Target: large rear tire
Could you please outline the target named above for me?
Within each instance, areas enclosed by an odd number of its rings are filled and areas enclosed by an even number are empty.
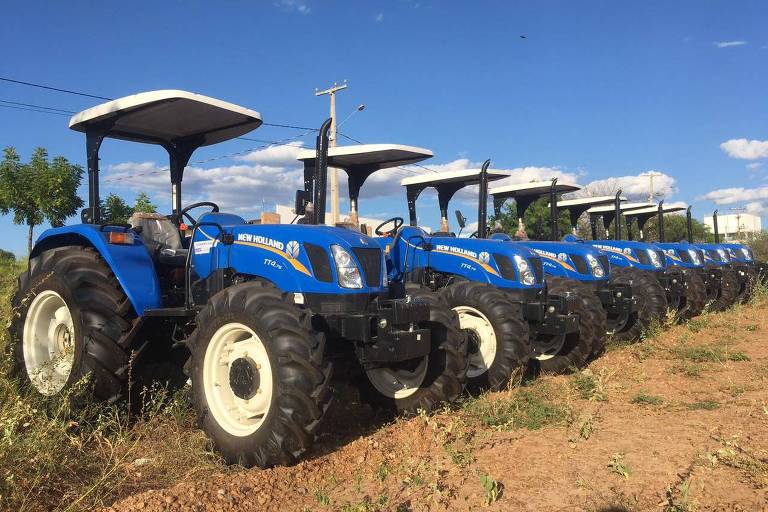
[[[128,336],[136,313],[112,271],[96,251],[88,247],[66,246],[45,251],[30,260],[29,271],[20,276],[17,290],[12,299],[12,316],[9,329],[12,342],[14,372],[24,384],[43,396],[59,395],[89,374],[95,399],[113,402],[125,397],[129,389],[130,340]]]
[[[453,401],[459,397],[464,388],[467,369],[467,352],[466,339],[460,328],[458,317],[452,310],[442,303],[436,294],[425,289],[409,289],[408,292],[414,299],[428,303],[430,307],[430,320],[418,327],[430,329],[431,352],[422,360],[406,361],[392,366],[366,370],[358,381],[361,400],[375,408],[397,413],[413,414],[420,410],[432,413],[440,404]]]
[[[646,330],[653,322],[661,322],[667,314],[667,302],[665,290],[656,278],[650,272],[631,267],[620,267],[611,269],[611,278],[612,282],[629,285],[632,289],[633,298],[637,301],[637,309],[629,317],[625,325],[611,333],[616,341],[629,342],[639,341]]]
[[[461,329],[465,332],[468,338],[468,355],[467,386],[471,391],[476,392],[488,389],[496,390],[505,388],[513,377],[521,378],[532,351],[530,342],[529,327],[523,316],[521,306],[513,302],[505,293],[494,287],[484,283],[460,281],[446,287],[440,291],[441,300],[458,314]]]
[[[579,330],[564,336],[557,352],[551,353],[536,353],[536,342],[534,341],[534,354],[530,362],[535,372],[561,373],[586,366],[593,354],[599,354],[604,347],[607,328],[607,315],[599,299],[592,289],[578,281],[560,277],[547,277],[548,292],[553,295],[564,295],[569,292],[575,296],[568,302],[571,306],[571,313],[579,314]]]
[[[330,387],[331,366],[324,360],[325,336],[312,330],[310,313],[295,304],[290,296],[270,286],[257,282],[248,282],[230,287],[214,295],[197,316],[197,326],[188,343],[192,354],[187,369],[192,380],[193,402],[200,425],[227,463],[263,467],[291,464],[311,446],[320,423],[330,404],[331,396]]]
[[[679,271],[683,274],[685,284],[686,292],[683,303],[677,314],[679,321],[686,321],[701,314],[706,306],[707,296],[705,284],[700,273],[694,269],[676,266],[670,268]]]
[[[720,285],[720,290],[717,298],[709,304],[710,311],[717,312],[724,311],[733,305],[738,299],[739,287],[739,278],[736,270],[728,268],[722,268],[722,274]]]
[[[748,303],[754,295],[754,290],[758,280],[758,270],[754,267],[745,267],[743,271],[745,275],[745,280],[739,294],[739,300],[744,304]]]

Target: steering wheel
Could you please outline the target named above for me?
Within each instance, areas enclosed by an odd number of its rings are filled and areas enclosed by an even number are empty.
[[[469,237],[470,238],[477,238],[478,236],[478,231],[474,231]]]
[[[404,219],[401,217],[393,217],[378,225],[375,229],[375,234],[379,236],[383,236],[392,237],[399,229],[404,223]],[[393,223],[393,229],[385,231],[381,228],[389,223]]]
[[[219,206],[215,203],[208,201],[204,201],[202,202],[192,203],[181,210],[178,217],[185,217],[189,222],[191,227],[195,226],[197,222],[192,216],[187,213],[191,210],[200,207],[207,206],[211,207],[211,213],[215,213],[219,212]]]

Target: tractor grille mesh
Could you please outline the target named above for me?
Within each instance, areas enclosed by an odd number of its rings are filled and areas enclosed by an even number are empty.
[[[494,254],[493,257],[501,274],[504,279],[514,281],[518,279],[515,272],[514,267],[511,261],[506,255],[500,254]]]
[[[530,258],[529,261],[534,271],[537,282],[541,283],[544,279],[544,275],[541,258],[536,257],[534,258]]]
[[[610,271],[610,266],[609,259],[607,255],[598,255],[598,260],[604,271],[605,271],[606,275],[609,275]]]
[[[368,286],[372,287],[381,286],[381,273],[382,269],[381,250],[377,248],[353,248],[352,250],[359,261],[361,266]]]
[[[304,242],[303,245],[308,256],[316,279],[323,282],[332,282],[332,277],[329,255],[324,248],[310,243]]]
[[[715,261],[721,261],[719,254],[714,250],[707,250],[707,253],[710,258]]]
[[[691,263],[691,259],[690,255],[687,250],[678,250],[677,252],[681,260],[686,263]]]
[[[650,257],[647,252],[648,251],[642,250],[641,250],[636,251],[636,252],[639,262],[644,265],[651,265]]]
[[[585,258],[579,255],[571,254],[571,258],[579,274],[589,274],[589,270]]]

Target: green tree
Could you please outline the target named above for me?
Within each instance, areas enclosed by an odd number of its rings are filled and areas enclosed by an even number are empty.
[[[760,232],[748,234],[744,242],[752,248],[755,260],[762,262],[768,261],[768,232],[764,231],[760,231]]]
[[[157,209],[157,206],[151,202],[150,198],[143,192],[140,192],[137,197],[133,209],[134,212],[151,213],[156,213]]]
[[[127,224],[130,217],[133,213],[134,209],[129,206],[121,197],[111,192],[101,207],[102,215],[102,222],[106,224]]]
[[[551,235],[550,224],[550,219],[549,198],[542,198],[533,202],[526,210],[523,220],[528,238],[534,240],[549,240]],[[518,232],[518,220],[516,208],[516,204],[512,201],[507,201],[502,208],[500,216],[497,218],[494,216],[490,218],[489,225],[493,226],[496,221],[500,222],[503,231],[512,235]],[[570,218],[568,212],[564,210],[559,210],[558,229],[560,238],[566,234],[571,233]]]
[[[688,239],[686,217],[682,215],[666,215],[664,219],[665,233],[665,240],[668,242],[676,242]],[[714,235],[706,225],[696,219],[692,219],[692,230],[694,239],[689,242],[714,242]],[[645,239],[649,241],[656,241],[659,239],[658,232],[658,218],[654,217],[646,223],[644,231]],[[636,225],[632,232],[637,233]]]
[[[12,252],[1,249],[0,250],[0,263],[13,262],[17,261],[16,260],[15,254]]]
[[[14,223],[28,225],[28,250],[31,254],[34,227],[41,224],[46,220],[54,227],[61,226],[67,217],[74,215],[83,204],[82,200],[77,194],[77,189],[82,181],[83,171],[81,167],[70,163],[63,157],[56,157],[50,162],[46,149],[42,148],[35,149],[29,163],[23,163],[13,147],[4,148],[4,157],[0,165],[0,212],[7,214],[12,211]]]

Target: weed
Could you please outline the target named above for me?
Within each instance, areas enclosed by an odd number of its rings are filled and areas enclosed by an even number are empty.
[[[387,465],[383,461],[378,467],[376,473],[376,477],[379,482],[383,483],[386,479],[389,474],[389,469]]]
[[[627,480],[631,474],[631,470],[629,466],[625,463],[624,458],[624,454],[620,453],[616,453],[612,455],[611,459],[608,464],[608,467],[611,472],[621,476]]]
[[[713,362],[722,363],[729,361],[739,362],[744,361],[749,361],[750,359],[747,355],[739,351],[732,351],[728,350],[728,346],[712,345],[694,346],[678,345],[673,351],[673,355],[678,358],[688,360],[699,363]]]
[[[320,505],[324,507],[329,507],[331,502],[329,496],[326,490],[321,488],[316,489],[314,494],[316,502]]]
[[[514,390],[506,397],[495,399],[484,399],[470,401],[464,411],[468,416],[479,421],[484,425],[499,430],[513,430],[519,428],[526,428],[530,430],[536,430],[547,426],[567,424],[571,419],[572,414],[569,406],[554,400],[556,395],[547,384],[539,380],[535,385]]]
[[[657,319],[653,319],[645,328],[641,334],[640,339],[644,341],[653,339],[660,335],[664,330],[669,318],[669,311],[662,322]]]
[[[663,398],[658,396],[648,394],[644,392],[640,392],[631,399],[631,403],[639,405],[646,405],[657,406],[663,404]]]
[[[749,332],[756,332],[758,329],[759,328],[757,324],[749,324],[745,326],[745,330]]]
[[[594,425],[593,423],[594,419],[592,415],[588,414],[582,418],[579,428],[579,434],[582,439],[587,440],[590,438],[594,430]]]
[[[604,384],[601,377],[596,376],[590,369],[586,369],[575,374],[572,379],[572,385],[581,398],[586,400],[603,401],[607,399],[604,390]]]
[[[691,319],[686,322],[686,325],[689,330],[694,333],[697,333],[707,328],[710,322],[711,317],[707,314],[704,314],[697,317]]]
[[[632,354],[641,362],[646,360],[656,352],[656,347],[652,343],[646,342],[635,345],[632,350]]]
[[[711,400],[702,400],[688,404],[687,403],[687,408],[693,410],[713,410],[717,409],[721,406],[717,401]]]
[[[689,494],[691,483],[691,479],[690,477],[683,480],[683,482],[675,489],[672,485],[668,486],[666,490],[667,504],[664,508],[664,512],[694,512],[697,508],[695,503],[691,501]]]
[[[701,364],[689,362],[684,360],[674,365],[670,369],[670,371],[675,374],[679,374],[688,377],[693,378],[697,378],[701,377],[702,372],[704,368]]]
[[[480,473],[479,477],[481,485],[484,491],[484,504],[489,505],[498,500],[501,495],[503,485],[495,479],[489,475],[484,473]]]

